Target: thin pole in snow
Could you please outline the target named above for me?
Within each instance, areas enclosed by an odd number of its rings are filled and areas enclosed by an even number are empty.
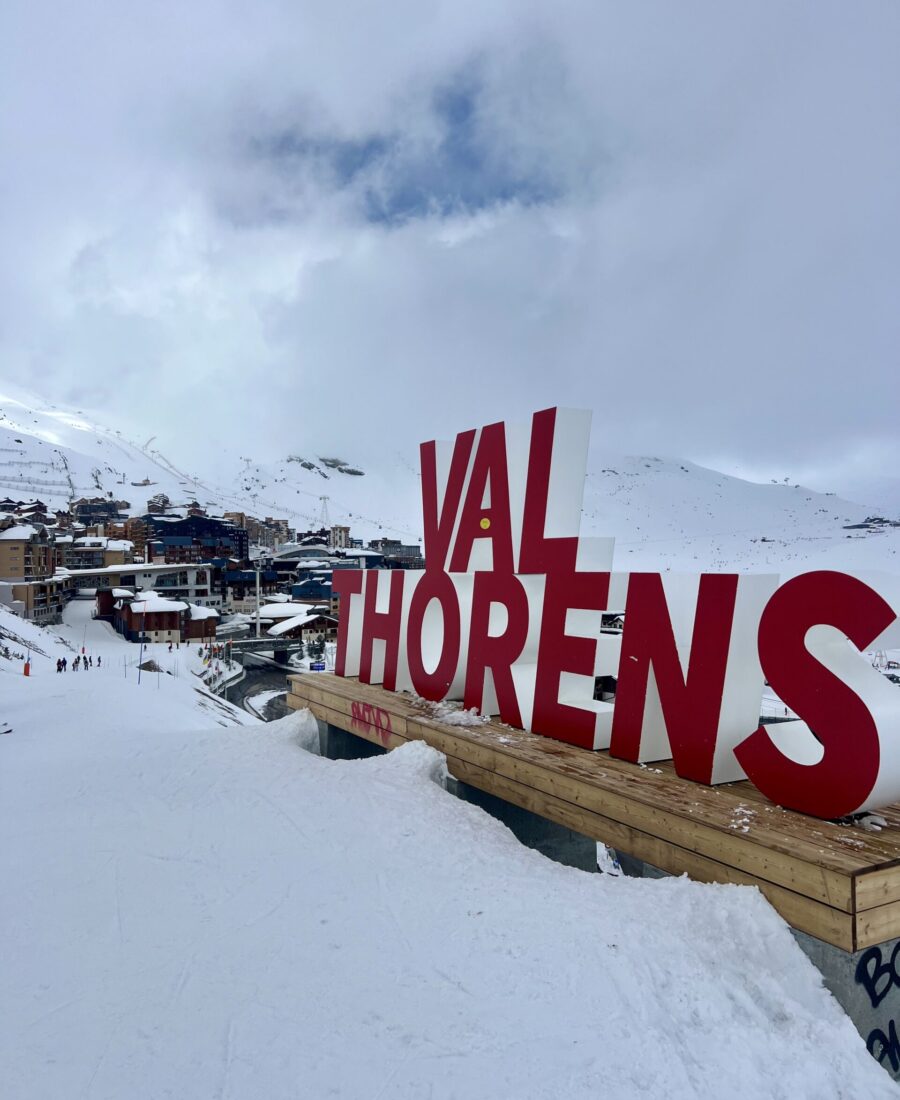
[[[256,609],[256,637],[260,638],[260,568],[258,562],[255,573]]]

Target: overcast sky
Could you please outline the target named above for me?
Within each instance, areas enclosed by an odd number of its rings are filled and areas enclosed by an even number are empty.
[[[6,1],[0,10],[0,352],[3,376],[139,435],[158,434],[163,450],[195,462],[223,434],[246,433],[247,454],[276,458],[308,442],[370,462],[381,446],[413,450],[417,441],[555,404],[593,408],[597,443],[625,452],[682,456],[759,477],[788,475],[825,488],[899,470],[900,6],[896,3],[529,3],[524,0],[345,2],[43,3]]]

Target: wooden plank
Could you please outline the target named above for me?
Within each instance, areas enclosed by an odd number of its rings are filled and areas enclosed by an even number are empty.
[[[323,707],[324,715],[323,719],[330,724],[347,730],[351,733],[388,750],[392,749],[407,743],[408,739],[405,735],[394,730],[389,731],[372,723],[357,721],[351,718],[348,723],[346,714]]]
[[[861,950],[897,938],[900,934],[900,900],[888,904],[862,910],[855,914],[855,950]]]
[[[855,878],[856,902],[856,910],[862,910],[882,906],[894,902],[900,902],[900,862],[896,862],[892,865],[880,866],[872,870],[859,872]]]
[[[302,698],[307,698],[326,705],[333,711],[343,714],[347,719],[352,720],[353,716],[353,705],[361,700],[351,699],[323,688],[316,684],[304,686]],[[405,715],[385,706],[379,706],[379,709],[389,714],[391,722],[391,730],[401,734],[405,733],[407,720]],[[295,693],[291,692],[289,697]]]
[[[407,742],[407,738],[395,732],[390,733],[366,723],[355,723],[348,719],[346,715],[340,712],[334,711],[324,704],[310,700],[300,700],[296,703],[292,703],[289,695],[287,704],[295,709],[308,708],[317,719],[346,730],[361,738],[386,749],[392,749]]]

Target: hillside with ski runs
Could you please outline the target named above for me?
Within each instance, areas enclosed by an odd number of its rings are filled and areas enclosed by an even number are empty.
[[[195,500],[212,514],[234,511],[285,518],[298,530],[319,526],[322,519],[349,526],[354,537],[420,541],[422,534],[417,454],[384,453],[376,468],[362,464],[340,449],[322,455],[296,438],[285,440],[282,460],[263,464],[246,455],[232,454],[211,428],[209,469],[191,470],[153,445],[153,435],[142,444],[80,413],[21,395],[0,394],[0,494],[23,499],[38,497],[54,509],[81,497],[104,496],[128,502],[131,515],[144,512],[148,498],[163,492],[177,509]],[[727,570],[776,571],[786,575],[813,567],[900,572],[900,516],[879,514],[870,506],[790,483],[756,484],[679,459],[593,452],[586,481],[582,534],[615,536],[617,569]]]

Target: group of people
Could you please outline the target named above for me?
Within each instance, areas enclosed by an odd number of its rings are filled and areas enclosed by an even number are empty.
[[[83,655],[79,654],[74,659],[71,666],[72,670],[76,671],[80,669],[88,670],[94,666],[93,658],[89,655]],[[57,659],[56,668],[57,674],[68,670],[69,665],[66,657]],[[96,664],[98,668],[102,666],[102,657],[98,655]]]

